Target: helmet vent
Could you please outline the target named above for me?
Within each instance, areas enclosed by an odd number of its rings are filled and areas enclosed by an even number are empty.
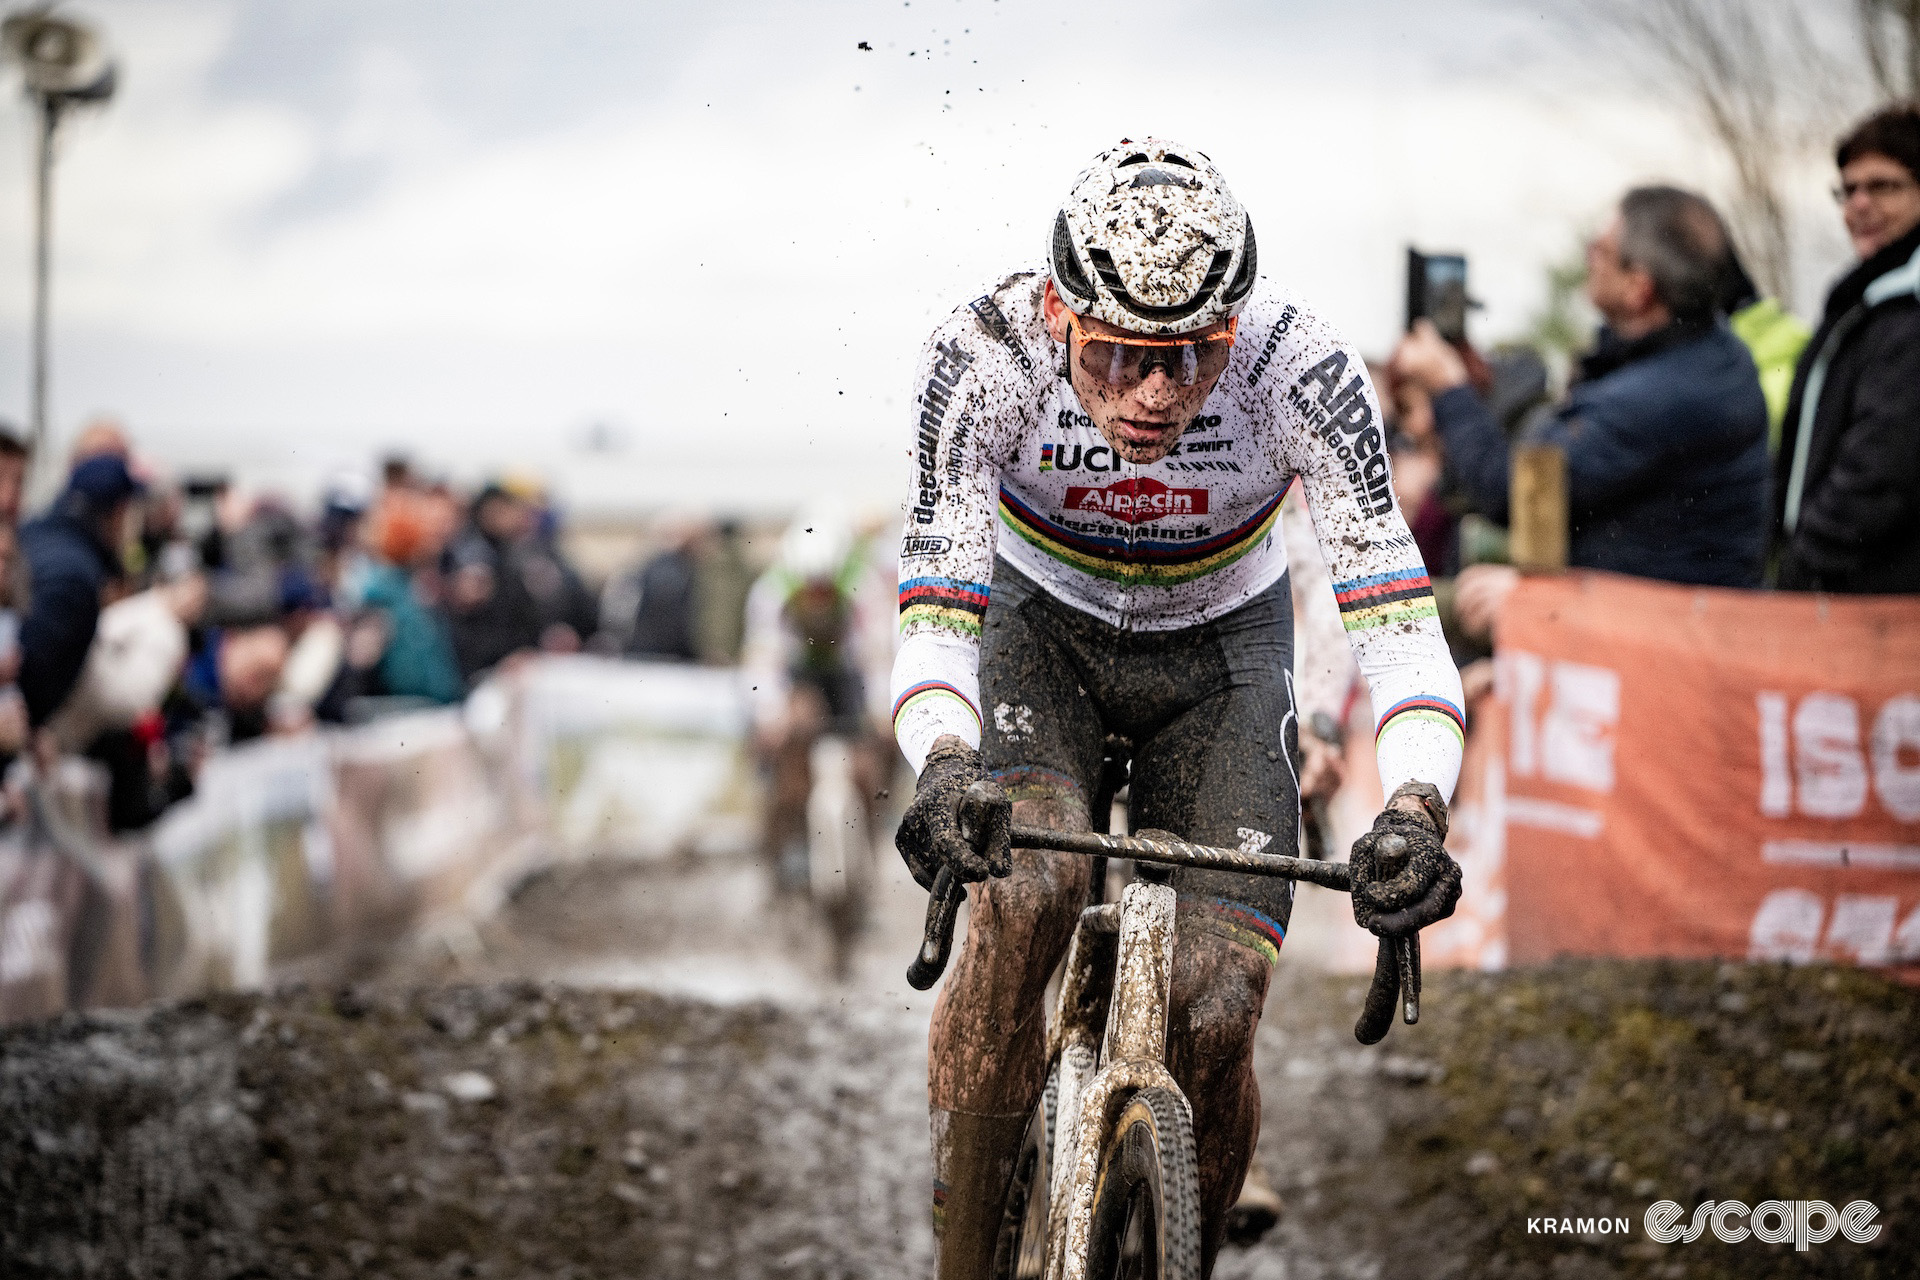
[[[1168,153],[1162,157],[1162,162],[1197,170],[1196,166],[1186,159],[1176,154]]]
[[[1130,294],[1110,254],[1105,249],[1091,248],[1089,253],[1095,268],[1115,299],[1130,312],[1144,319],[1159,322],[1173,322],[1192,316],[1206,304],[1224,277],[1232,255],[1226,250],[1216,251],[1199,289],[1188,302],[1167,306],[1152,305],[1138,301]]]
[[[1052,240],[1052,259],[1053,275],[1058,284],[1083,303],[1092,301],[1096,296],[1095,288],[1077,258],[1065,212],[1057,214]]]
[[[1245,223],[1244,251],[1239,270],[1221,295],[1221,302],[1228,307],[1236,306],[1251,290],[1256,279],[1257,261],[1255,238],[1249,215]]]
[[[1150,159],[1148,155],[1142,152],[1137,152],[1122,160],[1117,167],[1124,167],[1136,164],[1148,163]]]
[[[1169,186],[1185,187],[1198,184],[1199,178],[1190,180],[1181,178],[1157,167],[1150,167],[1142,170],[1131,179],[1127,186],[1133,189],[1157,186]]]

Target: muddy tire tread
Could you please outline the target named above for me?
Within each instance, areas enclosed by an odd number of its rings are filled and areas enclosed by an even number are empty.
[[[1189,1109],[1184,1100],[1162,1088],[1148,1087],[1135,1098],[1145,1103],[1153,1116],[1162,1163],[1165,1250],[1168,1266],[1164,1280],[1201,1280],[1202,1224],[1197,1167],[1197,1154]]]

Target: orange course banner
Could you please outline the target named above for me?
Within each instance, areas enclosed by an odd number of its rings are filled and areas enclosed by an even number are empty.
[[[1489,738],[1502,746],[1478,780],[1481,805],[1503,833],[1507,957],[1520,964],[1562,954],[1826,960],[1897,968],[1920,979],[1920,598],[1815,596],[1679,587],[1595,572],[1524,580],[1500,620]]]

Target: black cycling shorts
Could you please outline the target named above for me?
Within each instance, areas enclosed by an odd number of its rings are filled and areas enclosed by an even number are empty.
[[[1120,734],[1133,743],[1129,820],[1135,830],[1157,828],[1196,843],[1286,854],[1296,853],[1300,802],[1293,764],[1298,731],[1292,692],[1292,606],[1287,578],[1231,613],[1205,624],[1167,632],[1118,628],[1057,600],[1002,559],[996,562],[983,628],[980,671],[985,765],[1015,800],[1052,797],[1088,810],[1096,788],[1107,734]],[[1291,880],[1182,868],[1172,878],[1179,897],[1179,928],[1212,932],[1276,960],[1293,904]]]

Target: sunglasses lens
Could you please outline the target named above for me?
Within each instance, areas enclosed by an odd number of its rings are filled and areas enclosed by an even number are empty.
[[[1165,372],[1170,381],[1184,388],[1215,377],[1224,370],[1231,354],[1232,342],[1223,336],[1209,340],[1158,345],[1144,345],[1091,339],[1082,347],[1079,359],[1086,374],[1112,385],[1129,386],[1149,376],[1157,369]]]
[[[1080,356],[1082,367],[1090,376],[1113,385],[1127,385],[1139,379],[1140,349],[1117,343],[1096,340],[1085,343]]]

